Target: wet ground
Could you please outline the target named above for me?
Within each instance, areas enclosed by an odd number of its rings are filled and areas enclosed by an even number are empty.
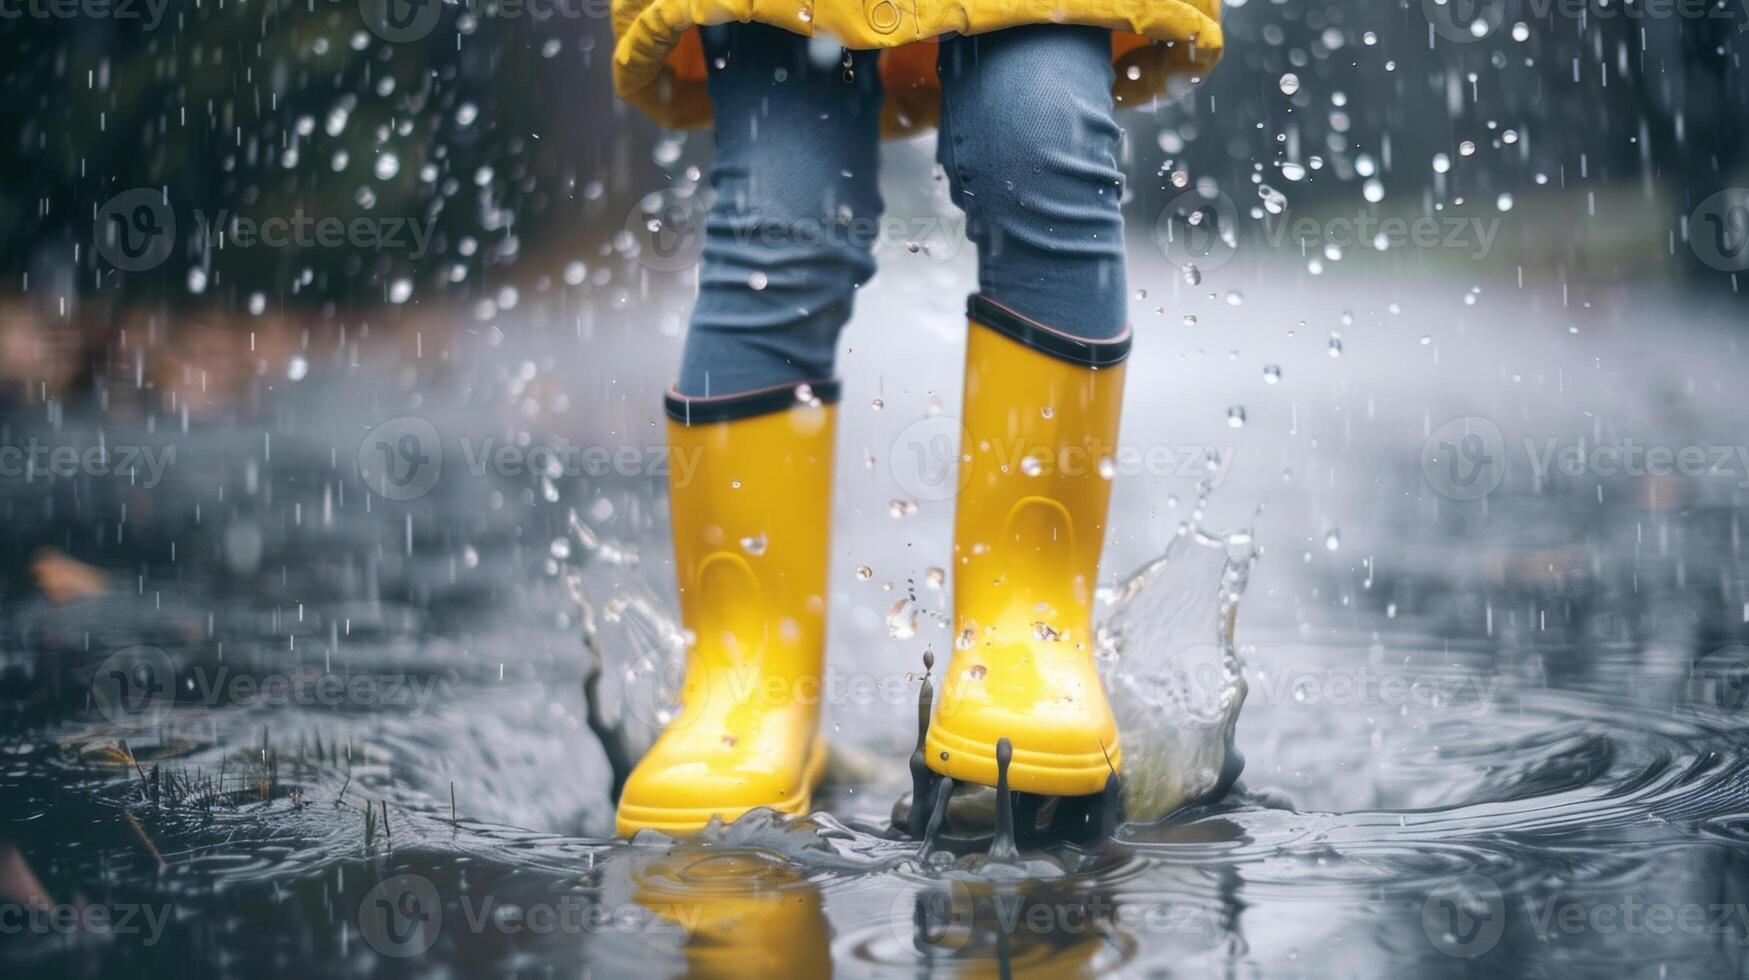
[[[267,344],[225,402],[194,368],[142,389],[121,347],[99,395],[21,405],[6,422],[5,444],[106,448],[74,476],[7,475],[0,507],[12,540],[3,625],[3,961],[21,977],[156,972],[414,974],[1030,974],[1749,976],[1749,581],[1741,546],[1749,412],[1738,385],[1748,363],[1733,316],[1654,292],[1477,283],[1405,269],[1311,277],[1297,263],[1238,261],[1194,287],[1170,264],[1138,258],[1135,347],[1105,577],[1114,582],[1196,528],[1253,528],[1262,553],[1237,623],[1248,694],[1236,731],[1247,766],[1236,791],[1087,850],[1062,849],[1016,868],[942,866],[885,832],[913,736],[921,652],[951,648],[930,569],[947,567],[951,503],[939,490],[937,430],[955,414],[965,260],[931,264],[876,279],[846,340],[827,722],[838,751],[819,814],[786,825],[757,816],[689,843],[612,840],[607,763],[584,714],[585,630],[618,673],[649,622],[624,596],[670,600],[658,395],[675,354],[684,287],[654,276],[588,290],[529,287],[490,310],[427,313]],[[46,546],[104,570],[107,583],[61,602],[16,581]],[[889,626],[894,602],[915,594],[917,628]],[[660,705],[628,694],[616,707],[647,723]],[[591,551],[570,530],[573,516],[611,546]],[[1140,638],[1192,650],[1208,639]]]

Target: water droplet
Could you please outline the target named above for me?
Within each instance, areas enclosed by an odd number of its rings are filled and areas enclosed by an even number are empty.
[[[1282,75],[1279,80],[1279,88],[1284,95],[1292,96],[1298,92],[1300,88],[1300,79],[1296,74],[1289,72]]]
[[[968,677],[972,680],[983,680],[987,675],[987,669],[985,665],[981,664],[977,664],[970,668],[968,672]]]
[[[1181,271],[1185,282],[1192,286],[1199,285],[1202,280],[1202,275],[1200,269],[1193,264],[1186,264]]]
[[[742,549],[750,555],[757,557],[762,556],[766,551],[768,543],[765,533],[758,533],[741,539],[739,543]]]
[[[747,281],[750,288],[755,291],[761,291],[768,287],[769,281],[768,275],[762,271],[755,271],[748,275]]]
[[[1031,477],[1037,477],[1042,471],[1042,464],[1036,456],[1025,456],[1021,461],[1020,468],[1024,474]]]
[[[286,372],[288,380],[295,381],[300,381],[308,375],[309,364],[306,358],[300,354],[289,359]]]
[[[1266,365],[1263,369],[1263,377],[1267,384],[1274,384],[1279,382],[1281,378],[1281,368],[1277,365]]]
[[[549,548],[550,553],[553,558],[562,561],[570,559],[572,551],[570,541],[564,537],[556,537],[551,542]]]
[[[1434,156],[1432,160],[1432,168],[1435,173],[1442,174],[1449,172],[1451,168],[1451,161],[1448,155],[1440,153]]]
[[[1333,528],[1327,532],[1324,542],[1326,550],[1334,552],[1339,549],[1341,541],[1340,536],[1340,530]]]
[[[413,285],[410,278],[403,277],[395,280],[391,283],[388,292],[388,298],[391,303],[397,305],[406,303],[411,297],[413,290]]]
[[[1510,211],[1514,205],[1513,195],[1507,192],[1503,192],[1498,195],[1496,203],[1497,209],[1502,212]]]
[[[390,180],[398,174],[400,167],[398,156],[392,152],[382,152],[376,159],[374,165],[375,176],[380,180]]]
[[[1328,346],[1328,353],[1330,357],[1337,358],[1341,356],[1343,352],[1343,347],[1342,340],[1336,336],[1332,336],[1329,341]]]
[[[896,639],[908,639],[916,634],[918,612],[912,599],[908,596],[898,600],[890,607],[886,619],[889,636]]]
[[[1245,409],[1241,406],[1236,405],[1227,408],[1227,424],[1232,428],[1239,428],[1243,427],[1246,421],[1246,414]]]
[[[855,576],[858,581],[869,581],[872,577],[872,568],[867,565],[858,565],[855,570]]]

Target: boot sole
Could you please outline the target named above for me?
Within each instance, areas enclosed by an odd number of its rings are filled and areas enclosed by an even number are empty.
[[[675,808],[631,805],[621,802],[616,813],[616,834],[628,838],[641,829],[653,829],[671,835],[682,835],[696,832],[704,828],[713,817],[720,816],[725,823],[734,821],[750,810],[761,806],[787,814],[802,814],[810,808],[812,793],[823,777],[826,760],[826,747],[824,739],[817,736],[805,767],[801,787],[797,793],[780,802],[737,807]]]
[[[1015,791],[1054,796],[1083,796],[1101,793],[1114,770],[1121,772],[1121,748],[1115,741],[1102,751],[1071,753],[1050,752],[1011,742],[1012,756],[1008,770],[1008,784]],[[965,737],[948,729],[939,718],[929,726],[926,741],[926,762],[931,770],[959,781],[995,787],[999,779],[995,744]]]

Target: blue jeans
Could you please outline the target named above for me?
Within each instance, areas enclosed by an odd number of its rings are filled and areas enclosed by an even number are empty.
[[[710,178],[716,197],[707,219],[698,293],[676,388],[685,397],[723,396],[832,377],[838,334],[850,317],[855,291],[874,274],[871,233],[882,213],[877,170],[882,91],[874,52],[852,52],[848,73],[838,57],[811,61],[806,38],[763,24],[730,24],[703,28],[717,154]],[[1120,203],[1122,175],[1115,161],[1121,132],[1112,117],[1111,32],[1102,28],[1041,24],[941,41],[938,68],[943,90],[938,155],[978,253],[980,295],[1051,328],[1095,340],[1114,338],[1124,330],[1126,293]]]

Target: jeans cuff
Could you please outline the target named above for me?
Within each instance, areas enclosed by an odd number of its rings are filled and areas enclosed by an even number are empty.
[[[703,397],[685,396],[672,387],[664,395],[665,411],[669,418],[684,425],[690,425],[726,422],[777,412],[796,406],[810,407],[835,404],[840,396],[840,383],[836,378],[783,384],[737,394]]]

